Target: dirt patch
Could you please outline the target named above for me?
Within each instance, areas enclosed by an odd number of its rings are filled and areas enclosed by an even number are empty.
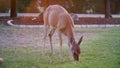
[[[79,20],[74,22],[77,24],[82,24],[87,25],[85,24],[90,25],[93,24],[91,25],[96,24],[120,24],[120,18],[107,18],[109,19],[105,18],[79,18]]]
[[[96,24],[120,24],[120,18],[108,18],[110,19],[102,18],[91,18],[85,17],[87,18],[79,18],[78,20],[74,20],[75,24],[80,24],[84,25],[88,24],[86,25],[90,25],[93,24],[91,25]],[[12,20],[15,20],[11,23],[16,24],[17,24],[20,25],[18,24],[25,25],[43,25],[43,21],[41,17],[36,18],[32,17],[17,17]],[[0,23],[7,24],[5,23],[12,18],[9,17],[0,17],[0,21],[3,21],[1,22]]]

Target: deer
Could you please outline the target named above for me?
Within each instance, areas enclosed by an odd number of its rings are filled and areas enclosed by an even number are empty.
[[[74,34],[74,24],[73,20],[70,15],[65,8],[64,8],[60,5],[49,5],[46,9],[43,14],[44,26],[44,48],[42,49],[45,49],[45,45],[46,37],[49,36],[50,45],[51,49],[51,54],[52,56],[54,51],[53,50],[52,37],[55,31],[57,31],[59,37],[60,47],[60,56],[62,53],[62,34],[66,36],[68,40],[68,44],[70,51],[71,57],[74,59],[72,60],[79,61],[79,55],[81,51],[80,50],[80,45],[82,41],[83,37],[83,35],[81,36],[78,42],[75,41]],[[50,28],[49,32],[48,34],[48,30]]]

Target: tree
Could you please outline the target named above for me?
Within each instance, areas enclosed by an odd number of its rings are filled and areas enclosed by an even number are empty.
[[[13,18],[17,16],[16,7],[16,0],[10,0],[10,17]]]
[[[110,18],[111,17],[110,8],[110,0],[105,0],[105,18]]]

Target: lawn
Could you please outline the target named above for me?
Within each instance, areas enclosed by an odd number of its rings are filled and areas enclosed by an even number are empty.
[[[43,47],[43,40],[42,42],[43,36],[43,28],[15,28],[10,26],[0,25],[0,58],[1,56],[4,60],[3,64],[0,65],[0,68],[120,68],[120,27],[102,28],[75,28],[75,37],[77,42],[81,35],[84,35],[84,38],[82,44],[81,43],[81,48],[80,61],[76,62],[70,59],[67,42],[67,40],[65,36],[63,36],[63,56],[60,60],[59,55],[59,44],[58,36],[56,33],[53,37],[54,48],[55,54],[52,56],[50,56],[50,50],[49,41],[47,37],[46,48],[46,52],[45,56],[42,56],[42,49],[43,51],[42,45]]]

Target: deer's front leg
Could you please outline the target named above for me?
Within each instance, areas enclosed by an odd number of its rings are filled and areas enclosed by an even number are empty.
[[[55,29],[51,29],[49,35],[50,42],[51,50],[51,55],[53,55],[53,48],[52,41],[52,37],[55,31]]]
[[[59,35],[60,45],[59,57],[62,58],[62,35],[59,31]]]

